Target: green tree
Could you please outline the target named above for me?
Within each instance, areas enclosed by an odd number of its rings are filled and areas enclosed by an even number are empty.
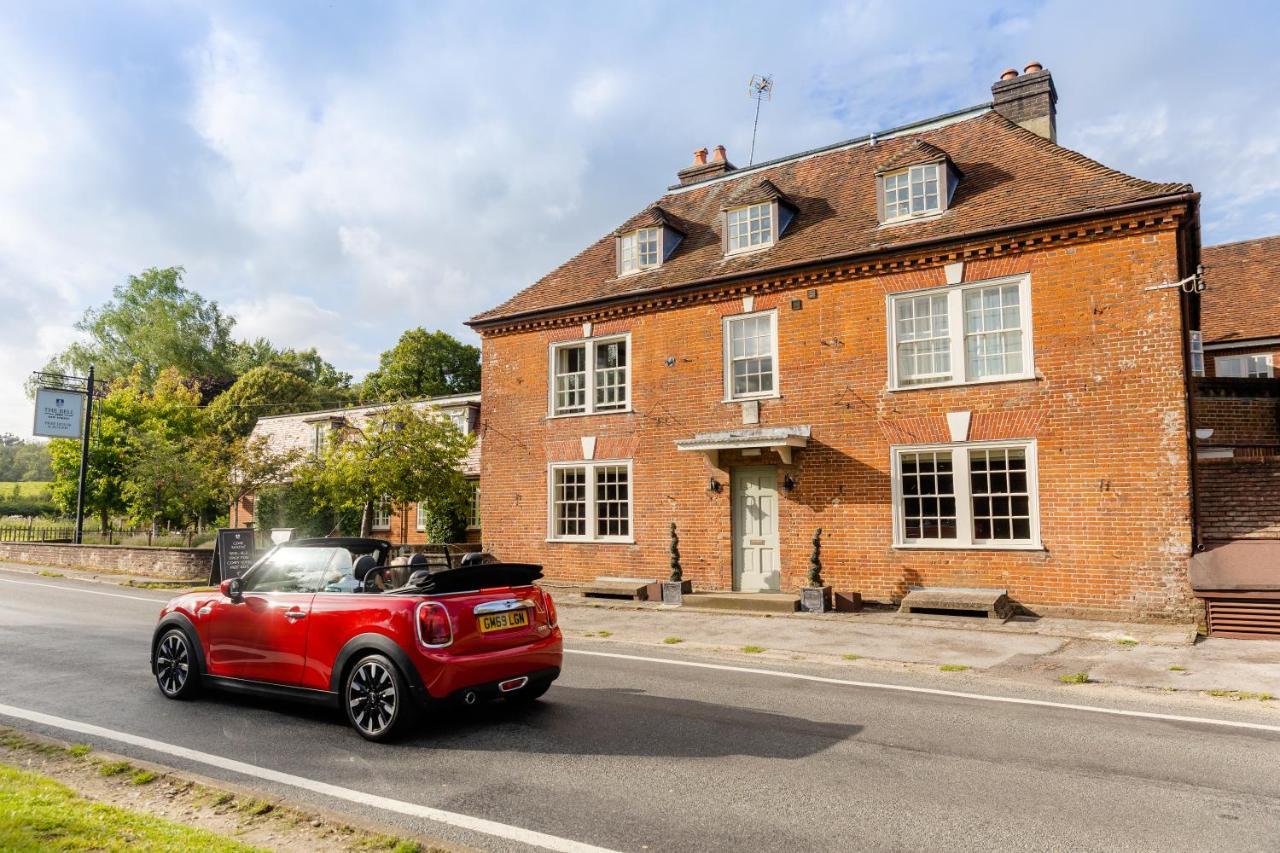
[[[232,377],[231,366],[234,344],[230,336],[235,320],[223,313],[216,302],[210,302],[182,285],[183,267],[150,268],[114,289],[112,298],[100,307],[88,309],[75,328],[87,335],[87,340],[70,346],[55,357],[45,369],[54,372],[83,372],[95,364],[99,376],[117,378],[133,375],[136,369],[143,388],[149,388],[167,367],[207,385],[226,384]]]
[[[306,454],[301,449],[275,450],[265,436],[238,438],[228,441],[216,435],[209,435],[197,440],[194,447],[195,456],[200,460],[200,469],[206,480],[205,489],[219,507],[232,507],[232,525],[238,526],[235,516],[240,501],[247,495],[260,493],[284,482]]]
[[[472,345],[464,344],[444,331],[428,332],[421,327],[404,332],[396,345],[381,355],[379,367],[366,376],[364,383],[364,398],[389,401],[475,392],[480,389],[480,349]]]
[[[316,401],[315,389],[308,381],[292,372],[270,365],[250,369],[213,400],[208,409],[209,422],[222,438],[229,440],[246,436],[251,432],[259,416],[286,414],[309,410]]]
[[[25,440],[13,434],[0,434],[0,481],[49,481],[52,475],[48,444]]]
[[[304,350],[278,349],[266,338],[260,337],[252,341],[242,342],[236,345],[231,365],[235,375],[242,377],[255,368],[269,367],[289,372],[302,379],[312,386],[316,399],[326,406],[333,406],[350,401],[354,401],[355,393],[351,386],[351,374],[339,370],[321,357],[315,348]]]
[[[474,441],[474,436],[464,435],[451,421],[433,410],[399,403],[371,415],[361,427],[349,427],[330,442],[322,459],[297,468],[296,478],[330,509],[360,513],[360,535],[370,535],[373,502],[386,498],[399,507],[424,501],[437,512],[466,505],[467,485],[459,469]]]

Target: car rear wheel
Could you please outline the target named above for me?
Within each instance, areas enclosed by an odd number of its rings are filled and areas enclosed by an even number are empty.
[[[182,630],[174,628],[163,635],[157,643],[155,673],[157,683],[163,695],[171,699],[187,699],[194,695],[198,687],[198,674],[196,670],[194,650],[188,637]]]
[[[351,668],[345,680],[343,695],[343,702],[349,722],[363,738],[376,742],[385,742],[394,738],[413,718],[413,710],[406,681],[393,662],[382,654],[371,654],[358,660]]]

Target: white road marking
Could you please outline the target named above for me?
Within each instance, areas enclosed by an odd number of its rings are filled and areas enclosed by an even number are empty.
[[[1279,725],[1128,710],[1052,701],[980,694],[958,691],[824,677],[776,670],[677,660],[662,658],[565,648],[565,653],[659,664],[757,675],[835,685],[967,699],[989,702],[1060,709],[1175,722],[1193,723],[1280,733]]]
[[[154,605],[164,605],[166,600],[154,598],[84,589],[76,586],[23,581],[0,577],[0,582],[6,583],[76,592],[80,593],[147,602]]]
[[[335,785],[144,737],[0,703],[0,714],[55,728],[123,743],[244,775],[379,809],[437,822],[541,848],[568,853],[614,853],[608,849],[489,820],[389,798]]]

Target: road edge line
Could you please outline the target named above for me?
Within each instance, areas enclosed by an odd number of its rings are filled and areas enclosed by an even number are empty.
[[[842,686],[930,695],[990,702],[1106,714],[1171,722],[1191,723],[1280,733],[1280,725],[1160,713],[1014,697],[983,694],[913,686],[835,678],[775,670],[616,653],[565,648],[565,653],[723,671],[766,676]]]

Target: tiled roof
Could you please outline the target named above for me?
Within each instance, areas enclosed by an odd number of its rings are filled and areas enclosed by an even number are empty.
[[[1206,285],[1202,300],[1202,330],[1205,343],[1280,337],[1280,235],[1202,248],[1202,261]]]
[[[902,167],[943,161],[949,157],[946,152],[924,140],[916,137],[911,144],[906,146],[887,160],[881,163],[876,170],[876,174],[882,174]]]
[[[667,213],[660,205],[655,204],[632,217],[616,230],[615,234],[620,235],[642,228],[655,227],[670,227],[683,233],[679,225],[671,220]]]
[[[1191,190],[1186,183],[1153,183],[1120,173],[1015,125],[990,110],[952,123],[871,144],[850,144],[756,168],[672,190],[656,203],[687,233],[676,252],[658,268],[620,278],[616,274],[612,232],[500,306],[471,318],[475,325],[605,300],[638,296],[708,279],[759,273],[831,257],[862,254],[891,249],[894,243],[934,238],[945,239],[985,228],[1012,228],[1041,218],[1081,214],[1118,204],[1141,201]],[[875,171],[880,165],[922,142],[945,151],[964,176],[945,214],[932,220],[881,227],[876,216]],[[764,251],[724,257],[718,216],[724,205],[768,179],[797,209],[796,217],[776,245]]]
[[[343,409],[309,412],[260,418],[256,423],[251,434],[252,438],[265,437],[274,451],[300,450],[307,454],[312,451],[313,427],[317,422],[340,419],[353,426],[361,427],[373,413],[386,408],[386,404],[374,404]],[[479,401],[478,395],[455,396],[414,401],[410,404],[419,409],[435,406],[443,410],[456,409]],[[477,439],[463,463],[462,470],[466,476],[479,476],[481,437],[477,431]]]

